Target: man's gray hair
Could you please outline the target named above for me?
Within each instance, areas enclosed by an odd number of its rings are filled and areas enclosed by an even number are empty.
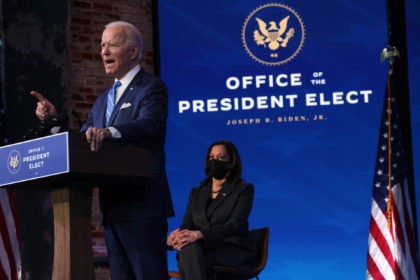
[[[137,61],[140,61],[141,59],[144,46],[143,39],[142,35],[138,28],[132,24],[128,22],[122,21],[115,21],[105,25],[105,28],[112,27],[123,27],[126,33],[127,37],[128,43],[132,45],[137,45],[138,47]]]

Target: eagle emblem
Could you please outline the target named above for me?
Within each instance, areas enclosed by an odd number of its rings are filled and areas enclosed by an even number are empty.
[[[278,66],[287,63],[296,57],[301,50],[303,46],[305,38],[305,27],[303,21],[298,13],[290,7],[279,3],[269,3],[257,7],[247,16],[242,27],[242,43],[244,48],[251,58],[260,63],[269,66]]]
[[[9,161],[9,165],[14,169],[18,166],[19,162],[18,155],[14,156],[16,157],[11,156]]]
[[[21,161],[19,152],[16,150],[14,150],[10,152],[8,157],[7,159],[7,163],[8,169],[11,174],[16,174],[19,170],[21,166]]]
[[[286,47],[290,39],[294,36],[294,32],[295,32],[294,28],[289,28],[286,33],[289,16],[287,16],[279,22],[278,27],[275,21],[270,21],[267,29],[267,23],[260,19],[261,18],[256,17],[256,20],[258,23],[259,30],[254,30],[254,39],[257,45],[263,45],[265,48],[268,44],[268,48],[273,51],[277,50],[280,46],[284,48]]]

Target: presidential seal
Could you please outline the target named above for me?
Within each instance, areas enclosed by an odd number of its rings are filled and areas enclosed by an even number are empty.
[[[21,164],[21,157],[20,153],[16,150],[12,150],[9,154],[7,159],[7,163],[8,169],[11,174],[15,174],[20,170]]]
[[[304,43],[305,35],[305,30],[303,22],[298,13],[291,8],[285,5],[277,3],[268,3],[253,10],[246,19],[243,25],[242,32],[242,43],[247,53],[256,61],[262,64],[270,66],[276,66],[287,63],[295,57],[301,50]]]

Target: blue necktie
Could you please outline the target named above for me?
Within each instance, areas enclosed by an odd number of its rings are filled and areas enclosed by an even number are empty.
[[[123,84],[119,81],[116,81],[111,89],[109,90],[108,95],[107,101],[106,116],[106,124],[108,127],[109,120],[114,108],[115,104],[115,100],[117,88],[121,86]]]

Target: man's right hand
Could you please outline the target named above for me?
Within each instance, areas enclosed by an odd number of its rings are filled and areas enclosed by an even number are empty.
[[[38,99],[37,107],[35,113],[38,118],[43,121],[53,116],[57,116],[57,112],[55,106],[47,99],[40,93],[36,91],[31,91],[31,95],[32,95]]]
[[[103,128],[89,127],[85,133],[87,141],[91,146],[91,151],[96,152],[98,152],[101,147],[103,141],[108,138],[112,138],[112,134],[108,128]]]

